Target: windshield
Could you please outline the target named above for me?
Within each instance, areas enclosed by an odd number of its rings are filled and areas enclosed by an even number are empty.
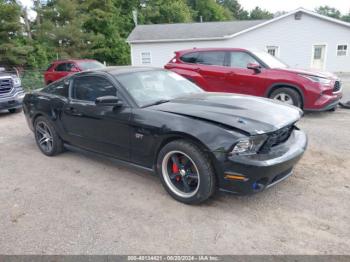
[[[187,94],[193,93],[197,93],[204,92],[200,88],[191,82],[179,75],[170,71],[161,70],[157,71],[147,71],[118,75],[116,77],[119,82],[123,85],[133,98],[138,105],[138,106],[143,107],[158,103],[167,101]]]
[[[102,68],[106,67],[103,64],[97,61],[79,61],[81,62],[77,62],[79,66],[83,71],[85,70],[89,70]]]
[[[288,66],[288,65],[284,63],[275,57],[265,52],[254,52],[252,53],[265,63],[268,67],[273,68],[287,68]]]

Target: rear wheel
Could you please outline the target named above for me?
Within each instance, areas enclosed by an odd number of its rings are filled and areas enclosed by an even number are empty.
[[[177,140],[165,145],[160,152],[157,161],[157,171],[160,176],[161,182],[166,190],[174,199],[187,204],[198,204],[208,199],[215,192],[215,175],[210,161],[206,155],[194,144],[183,140]]]
[[[283,102],[287,104],[293,105],[300,108],[302,107],[302,102],[301,97],[298,92],[291,88],[286,87],[282,87],[275,90],[271,93],[270,98],[276,100]]]
[[[44,117],[40,116],[35,120],[34,127],[35,139],[38,146],[42,153],[43,153],[48,156],[53,156],[58,154],[62,152],[63,150],[63,142],[60,137],[59,137],[52,124],[49,120]]]

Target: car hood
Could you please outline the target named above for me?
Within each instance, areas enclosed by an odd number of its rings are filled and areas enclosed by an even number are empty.
[[[308,75],[313,76],[330,79],[337,80],[338,78],[336,75],[330,72],[320,71],[312,69],[304,69],[286,68],[279,68],[274,70],[277,70],[286,71],[291,73]]]
[[[172,100],[165,103],[149,107],[149,109],[182,115],[227,126],[247,134],[253,135],[272,132],[299,120],[303,114],[301,110],[295,107],[279,103],[269,99],[243,95],[236,95],[224,93],[212,93],[202,92],[204,93],[194,94]]]

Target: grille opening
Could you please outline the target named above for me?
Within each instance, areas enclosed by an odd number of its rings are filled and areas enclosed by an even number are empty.
[[[5,94],[10,93],[13,87],[13,82],[11,78],[3,78],[5,79],[0,79],[0,94]]]
[[[340,91],[341,87],[341,82],[340,81],[336,81],[333,88],[333,92],[337,92]]]
[[[289,138],[295,127],[294,125],[290,125],[280,129],[270,134],[269,135],[267,139],[260,149],[258,153],[268,153],[271,149],[273,147],[281,144],[287,141]]]

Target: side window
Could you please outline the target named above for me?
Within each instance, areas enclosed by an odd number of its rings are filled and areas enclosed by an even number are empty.
[[[58,65],[55,69],[55,71],[60,71],[58,72],[67,71],[66,66],[68,64],[64,63],[62,63]]]
[[[247,68],[247,65],[250,63],[259,64],[259,62],[250,55],[248,53],[242,52],[231,52],[230,55],[230,66],[234,68]]]
[[[71,70],[72,72],[72,68],[76,68],[75,64],[73,63],[66,63],[66,71],[70,72]]]
[[[221,51],[211,51],[209,52],[201,52],[199,55],[197,63],[200,64],[207,65],[211,65],[224,66],[225,64],[225,52]]]
[[[197,63],[198,53],[199,52],[194,52],[192,53],[185,54],[179,58],[181,59],[180,60],[186,63],[195,63],[193,64]]]
[[[73,84],[73,93],[72,97],[77,100],[92,101],[92,102],[96,100],[96,98],[104,96],[116,96],[117,92],[116,88],[106,79],[102,77],[94,76],[85,76],[74,79]]]
[[[42,92],[62,96],[68,98],[69,90],[69,81],[65,80],[62,81],[54,82],[42,90]]]

